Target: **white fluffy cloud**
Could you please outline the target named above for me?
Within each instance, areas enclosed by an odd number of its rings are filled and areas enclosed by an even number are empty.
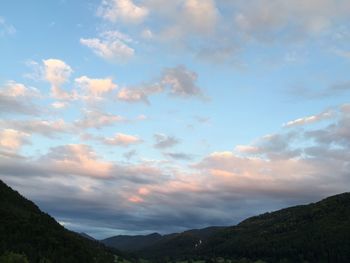
[[[29,143],[28,138],[30,135],[24,132],[19,131],[12,129],[2,129],[4,130],[0,130],[0,148],[10,151],[16,152],[17,151],[21,148],[23,144]]]
[[[71,97],[71,95],[67,92],[62,89],[61,90],[61,86],[69,80],[70,76],[73,71],[71,67],[63,61],[58,59],[45,59],[47,60],[43,60],[44,68],[44,76],[43,76],[51,85],[51,92],[53,97],[60,99],[67,99]]]
[[[121,21],[127,23],[139,23],[143,21],[147,16],[149,14],[149,10],[145,7],[136,5],[132,0],[103,0],[101,5],[98,10],[98,15],[107,20],[112,22]]]
[[[80,77],[75,79],[75,81],[79,87],[84,91],[82,92],[86,94],[90,97],[94,97],[97,98],[103,95],[116,89],[117,85],[115,84],[111,78],[96,79],[90,78],[86,76],[82,76]]]
[[[118,100],[124,101],[127,102],[142,102],[147,104],[151,103],[149,101],[149,96],[163,92],[164,88],[161,85],[157,84],[153,84],[153,85],[136,88],[123,88],[118,92],[117,96]]]
[[[141,143],[142,141],[138,136],[125,134],[121,133],[117,133],[115,136],[111,137],[107,137],[102,140],[104,144],[111,145],[127,147],[131,145],[133,145]]]
[[[48,165],[52,171],[54,171],[58,173],[76,175],[81,175],[94,177],[101,178],[109,177],[113,165],[107,161],[101,160],[91,147],[81,144],[72,144],[68,145],[51,148],[49,153],[41,158]]]
[[[29,115],[37,115],[40,111],[36,105],[32,103],[32,99],[40,97],[40,93],[37,89],[28,87],[23,84],[13,81],[8,81],[4,86],[0,88],[0,114],[9,114],[13,113]]]

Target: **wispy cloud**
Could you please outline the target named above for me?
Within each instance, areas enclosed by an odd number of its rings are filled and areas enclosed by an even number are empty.
[[[0,37],[3,36],[10,35],[14,35],[16,32],[17,31],[15,27],[7,22],[4,18],[0,16]]]
[[[133,41],[129,37],[117,31],[107,31],[100,34],[100,37],[96,38],[81,38],[80,41],[81,44],[90,48],[97,55],[102,58],[110,61],[119,62],[123,62],[133,57],[136,51],[129,44]]]
[[[164,134],[155,134],[154,136],[155,142],[154,147],[159,149],[163,149],[170,148],[178,144],[179,144],[179,140],[176,138],[172,136],[168,136]]]

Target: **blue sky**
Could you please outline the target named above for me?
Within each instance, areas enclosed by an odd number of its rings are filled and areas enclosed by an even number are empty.
[[[27,196],[69,228],[78,231],[84,231],[99,238],[120,233],[146,233],[157,231],[164,233],[212,225],[231,225],[248,216],[302,202],[314,201],[325,196],[349,190],[349,163],[345,157],[349,156],[350,82],[348,75],[350,60],[349,2],[342,0],[272,0],[235,1],[213,0],[138,0],[61,1],[8,1],[0,4],[0,158],[0,175],[3,180]]]

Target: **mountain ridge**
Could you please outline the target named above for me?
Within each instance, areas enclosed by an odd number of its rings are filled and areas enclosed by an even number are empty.
[[[31,201],[27,199],[0,180],[0,256],[9,251],[16,253],[23,254],[28,258],[29,262],[55,262],[59,263],[90,262],[99,262],[103,263],[114,262],[114,253],[118,253],[107,248],[99,242],[89,240],[81,236],[77,233],[67,230],[48,214],[41,211],[37,205]]]
[[[167,258],[181,260],[191,258],[210,258],[218,256],[225,258],[245,258],[253,260],[263,260],[267,262],[316,262],[332,262],[346,263],[350,262],[350,193],[346,192],[325,198],[317,202],[289,207],[255,216],[242,220],[238,225],[216,228],[210,233],[203,237],[196,236],[196,232],[204,230],[189,230],[184,232],[165,235],[156,242],[138,250],[133,250],[137,256],[161,262]]]

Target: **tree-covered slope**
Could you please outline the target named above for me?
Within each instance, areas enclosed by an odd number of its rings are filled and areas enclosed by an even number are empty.
[[[165,262],[165,260],[198,259],[205,259],[209,262],[216,258],[221,258],[239,261],[246,258],[246,262],[254,262],[260,260],[267,262],[285,262],[296,263],[300,262],[331,263],[350,263],[350,193],[339,194],[313,204],[297,206],[249,218],[235,226],[222,228],[210,228],[202,230],[192,230],[177,234],[163,236],[159,241],[137,253],[142,257],[147,258],[155,262]]]
[[[134,236],[124,235],[120,235],[101,240],[101,242],[110,247],[116,248],[122,251],[131,252],[137,251],[148,247],[151,246],[161,239],[162,239],[162,235],[161,235],[157,233],[152,233],[154,234],[144,235],[138,235]]]
[[[190,230],[180,233],[176,233],[165,235],[161,235],[157,233],[146,235],[138,235],[134,236],[124,235],[114,236],[100,241],[108,246],[127,252],[136,252],[136,254],[149,258],[155,258],[159,256],[165,255],[169,257],[181,257],[181,255],[187,255],[197,246],[197,247],[205,240],[214,233],[223,227],[209,227],[202,229],[196,229]]]
[[[17,192],[13,190],[0,180],[0,256],[7,251],[9,251],[26,255],[30,262],[55,262],[59,263],[80,262],[99,262],[104,263],[113,262],[114,258],[113,254],[99,243],[87,239],[76,233],[67,230],[47,214],[42,212],[34,203],[24,198]]]
[[[239,258],[262,259],[268,262],[279,262],[284,259],[287,262],[330,262],[334,263],[341,262],[350,262],[350,193],[344,193],[323,200],[317,203],[306,205],[293,207],[270,213],[266,213],[262,215],[250,218],[237,225],[223,230],[210,238],[203,246],[200,251],[201,254],[210,256],[214,255],[232,258]]]
[[[195,257],[197,252],[200,247],[208,238],[224,227],[207,227],[209,228],[197,229],[190,230],[180,233],[176,233],[162,236],[159,240],[150,246],[148,246],[141,250],[136,252],[141,256],[150,259],[159,261],[159,259],[186,259]]]

